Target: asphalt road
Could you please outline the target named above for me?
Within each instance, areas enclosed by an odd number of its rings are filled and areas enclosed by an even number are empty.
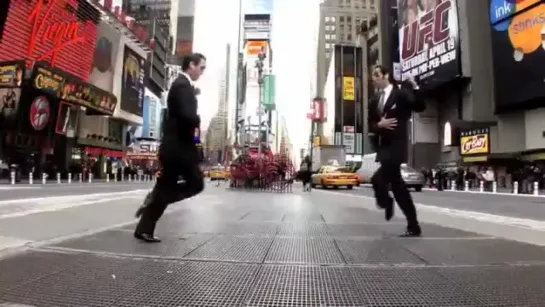
[[[80,195],[102,193],[110,193],[124,191],[128,191],[134,189],[147,189],[151,188],[152,184],[151,182],[134,182],[130,183],[126,182],[94,183],[75,183],[69,184],[65,183],[59,184],[51,182],[44,185],[40,184],[27,185],[29,184],[5,185],[0,185],[0,202],[3,200],[10,200],[24,198],[38,198],[58,196]]]
[[[545,221],[545,196],[536,197],[483,193],[473,193],[445,191],[440,192],[427,190],[429,191],[415,192],[412,193],[413,198],[416,203],[460,210],[473,211],[504,216]],[[344,193],[369,196],[373,197],[373,190],[369,187],[361,187],[351,191],[349,190],[338,190]]]

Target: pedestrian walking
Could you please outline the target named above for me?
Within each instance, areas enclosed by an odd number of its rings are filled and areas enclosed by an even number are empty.
[[[299,173],[300,178],[303,184],[303,191],[306,192],[310,192],[311,190],[311,178],[312,174],[311,167],[311,161],[309,156],[307,154],[303,160],[300,166]]]
[[[425,103],[417,97],[418,86],[412,78],[404,87],[397,87],[391,74],[383,66],[376,66],[372,72],[372,79],[378,95],[369,103],[369,130],[373,135],[373,142],[377,153],[376,160],[380,166],[371,179],[378,207],[384,209],[386,220],[390,220],[394,213],[394,202],[389,193],[390,187],[397,203],[407,219],[407,230],[400,236],[407,237],[421,236],[421,230],[417,217],[417,212],[410,194],[401,175],[400,165],[406,160],[408,137],[408,122],[413,112],[422,112],[425,108]]]
[[[150,243],[161,241],[154,233],[157,222],[163,214],[168,205],[194,196],[202,192],[204,188],[203,176],[199,166],[200,158],[198,149],[194,141],[195,129],[200,127],[200,118],[197,112],[197,101],[196,96],[198,92],[194,85],[206,68],[206,58],[201,54],[195,53],[184,58],[182,65],[183,72],[171,85],[167,98],[167,111],[164,121],[162,141],[159,150],[159,160],[162,166],[162,172],[153,189],[145,200],[142,206],[137,210],[136,215],[140,220],[133,235],[138,239]],[[178,181],[181,176],[184,182]]]

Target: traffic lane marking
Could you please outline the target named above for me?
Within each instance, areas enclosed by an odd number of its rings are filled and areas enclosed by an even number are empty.
[[[67,195],[55,195],[39,197],[26,198],[22,198],[6,200],[0,200],[0,206],[11,204],[23,203],[32,202],[52,202],[66,200],[77,199],[79,200],[88,198],[99,197],[117,196],[124,195],[128,195],[136,193],[146,192],[149,190],[139,189],[138,189],[128,191],[120,192],[96,193],[87,194]]]

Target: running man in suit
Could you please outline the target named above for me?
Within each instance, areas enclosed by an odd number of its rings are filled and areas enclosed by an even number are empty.
[[[201,54],[195,53],[184,58],[182,65],[183,72],[171,85],[167,98],[167,113],[164,120],[163,135],[159,151],[159,160],[162,166],[162,175],[158,179],[156,185],[137,212],[136,216],[141,217],[134,234],[137,239],[147,242],[160,242],[159,238],[154,235],[156,224],[169,204],[177,202],[194,196],[202,192],[204,188],[204,183],[202,173],[199,167],[199,152],[194,142],[195,129],[200,127],[200,118],[197,112],[197,91],[194,84],[202,74],[206,67],[206,58]],[[184,182],[178,182],[181,176]]]
[[[411,196],[402,178],[400,167],[402,163],[406,161],[408,141],[408,122],[413,112],[422,112],[425,108],[425,103],[418,96],[418,85],[412,79],[407,82],[410,86],[398,87],[387,69],[381,66],[376,66],[372,72],[372,80],[377,92],[376,97],[370,101],[368,113],[369,119],[369,128],[377,154],[377,161],[381,165],[371,179],[378,207],[385,209],[385,220],[390,220],[394,213],[394,202],[389,193],[390,186],[395,199],[407,220],[407,230],[400,236],[412,237],[421,235],[421,230],[417,217],[417,213]]]

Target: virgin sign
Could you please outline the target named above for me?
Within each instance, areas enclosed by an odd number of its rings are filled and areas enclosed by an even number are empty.
[[[43,43],[47,41],[52,41],[54,47],[44,54],[38,55],[37,61],[41,61],[51,57],[50,64],[54,68],[59,53],[66,47],[70,45],[84,42],[84,38],[79,35],[80,27],[80,22],[47,22],[50,18],[53,9],[59,0],[50,0],[46,6],[43,0],[38,0],[26,21],[32,25],[32,30],[28,50],[28,57],[33,58],[35,50],[38,41]]]

